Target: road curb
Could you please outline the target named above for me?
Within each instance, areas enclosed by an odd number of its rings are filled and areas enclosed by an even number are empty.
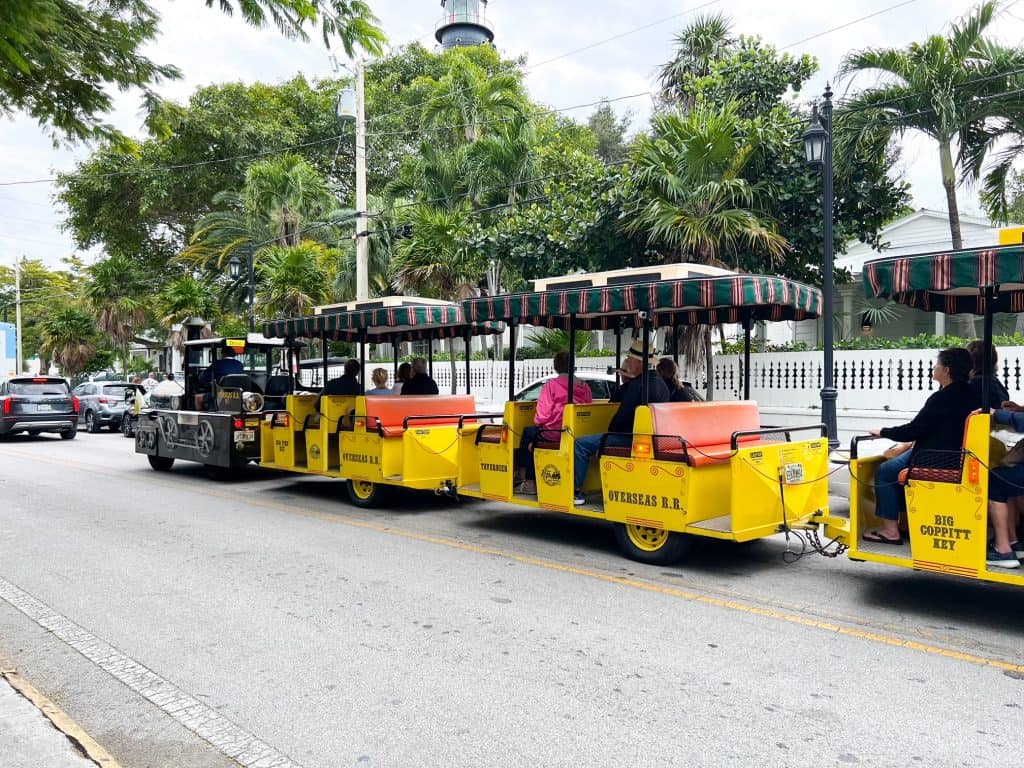
[[[121,768],[120,764],[99,744],[56,704],[36,688],[19,675],[15,668],[0,658],[0,676],[5,680],[21,695],[36,707],[54,726],[78,747],[87,758],[102,768]]]

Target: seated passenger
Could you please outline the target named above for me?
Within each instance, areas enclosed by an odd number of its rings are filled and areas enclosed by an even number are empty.
[[[222,350],[219,358],[211,363],[200,375],[198,381],[198,387],[200,391],[210,391],[211,383],[218,381],[226,375],[246,373],[242,361],[237,360],[235,350],[229,347]]]
[[[561,350],[553,357],[553,366],[557,375],[543,385],[539,397],[533,426],[525,427],[521,438],[518,461],[523,481],[521,493],[536,494],[535,471],[532,453],[533,445],[538,433],[542,430],[546,433],[560,432],[562,428],[563,407],[568,403],[568,387],[569,353]],[[577,404],[588,404],[592,402],[592,395],[590,387],[576,379],[573,390],[573,401]],[[554,439],[552,435],[545,434],[544,439]]]
[[[1024,495],[1024,440],[1020,440],[1006,455],[1000,465],[991,468],[989,476],[989,510],[994,540],[992,548],[987,551],[986,562],[991,566],[1013,569],[1021,567],[1019,561],[1024,559],[1024,546],[1018,541],[1015,509],[1012,513],[1008,502]],[[998,409],[993,412],[993,423],[1008,425],[1015,431],[1024,432],[1024,412],[1010,409]]]
[[[870,434],[902,442],[914,442],[913,448],[888,459],[877,468],[875,479],[876,505],[875,514],[884,521],[880,528],[867,531],[863,536],[864,541],[902,546],[903,540],[898,523],[905,496],[898,479],[901,471],[909,466],[912,458],[924,450],[961,453],[966,418],[981,404],[967,382],[971,367],[971,355],[964,348],[951,348],[940,352],[933,367],[932,378],[940,384],[940,389],[929,397],[924,406],[911,422],[900,426],[871,430]]]
[[[365,395],[380,396],[389,396],[394,394],[391,388],[387,387],[388,377],[387,371],[383,368],[379,367],[372,370],[371,379],[374,385],[372,389],[366,391]]]
[[[677,376],[677,366],[672,358],[664,357],[658,363],[656,369],[658,375],[662,378],[668,389],[670,402],[693,402],[696,398],[694,397],[695,393],[691,387],[686,387],[679,380]]]
[[[404,362],[399,365],[396,378],[397,379],[391,390],[392,394],[397,395],[402,394],[403,386],[412,376],[412,368],[411,364],[407,362]]]
[[[1009,401],[1009,393],[996,374],[996,368],[998,357],[994,346],[990,347],[991,363],[989,370],[985,372],[984,357],[984,341],[976,340],[968,344],[967,349],[972,359],[972,368],[969,383],[981,404],[984,385],[987,381],[989,388],[989,407],[995,407]]]
[[[664,382],[650,366],[650,360],[644,358],[640,340],[634,340],[620,373],[624,378],[624,382],[610,402],[619,402],[620,406],[609,425],[609,434],[605,444],[611,446],[631,446],[635,409],[641,404],[644,378],[648,383],[648,403],[669,402],[669,392]],[[583,487],[590,459],[598,452],[603,435],[580,435],[575,438],[574,455],[574,503],[578,506],[585,503]]]
[[[427,362],[424,358],[418,357],[412,360],[411,368],[413,374],[409,381],[405,382],[402,388],[401,395],[437,395],[439,392],[436,382],[427,374]]]
[[[321,395],[359,395],[361,391],[359,376],[361,372],[361,365],[356,359],[350,359],[345,362],[343,375],[327,381],[321,391]]]

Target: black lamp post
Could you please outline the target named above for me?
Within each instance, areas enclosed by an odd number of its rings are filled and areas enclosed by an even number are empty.
[[[832,89],[827,84],[821,111],[815,105],[810,124],[803,136],[806,159],[811,168],[823,170],[823,263],[822,270],[824,361],[824,380],[821,392],[822,419],[826,427],[830,450],[838,447],[836,409],[837,391],[834,385],[834,365],[833,361],[834,341],[834,270],[833,217],[834,194],[833,187],[832,102]]]
[[[247,257],[246,261],[247,269],[248,291],[248,323],[249,333],[254,332],[255,328],[254,301],[254,275],[253,252],[252,244],[250,242],[247,248]],[[233,279],[237,279],[241,273],[241,261],[237,255],[233,255],[229,261],[229,266],[230,274]]]

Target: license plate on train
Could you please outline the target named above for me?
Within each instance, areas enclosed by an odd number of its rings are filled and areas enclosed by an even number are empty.
[[[241,430],[235,432],[235,442],[251,442],[255,440],[255,430]]]
[[[802,463],[791,463],[785,465],[785,482],[788,484],[794,484],[803,482],[804,478],[804,469]]]

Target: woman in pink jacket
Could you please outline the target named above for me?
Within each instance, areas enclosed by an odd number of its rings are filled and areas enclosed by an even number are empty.
[[[557,375],[545,383],[539,396],[534,422],[535,426],[525,428],[520,442],[519,461],[520,472],[525,479],[520,489],[521,493],[536,494],[535,472],[532,451],[539,432],[544,432],[543,440],[556,440],[555,434],[562,431],[563,408],[568,403],[568,385],[569,355],[567,351],[557,352],[553,359],[553,366]],[[578,404],[588,404],[592,402],[592,393],[586,384],[577,380],[574,384],[573,403]]]

